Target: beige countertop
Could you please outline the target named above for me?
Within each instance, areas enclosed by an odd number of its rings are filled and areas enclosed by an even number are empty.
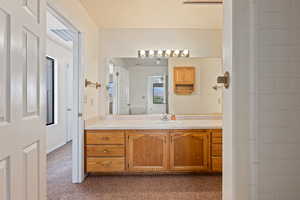
[[[157,120],[102,120],[98,119],[100,120],[92,120],[86,121],[85,126],[85,130],[125,130],[148,129],[221,129],[223,125],[222,120],[213,120],[209,119],[209,120],[205,119],[201,120],[176,120],[172,121],[172,120],[167,121]]]

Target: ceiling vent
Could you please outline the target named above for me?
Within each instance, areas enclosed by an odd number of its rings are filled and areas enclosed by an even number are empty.
[[[73,41],[73,37],[71,32],[69,30],[63,29],[51,29],[52,32],[62,39],[67,42]]]
[[[184,4],[223,4],[223,0],[184,0],[183,3]]]

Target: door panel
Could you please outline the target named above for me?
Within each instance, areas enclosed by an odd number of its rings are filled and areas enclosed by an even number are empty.
[[[46,98],[45,79],[45,26],[46,0],[30,0],[26,1],[20,0],[0,0],[0,108],[0,200],[46,200],[46,151],[45,102]]]
[[[210,164],[209,160],[210,154],[210,133],[196,133],[184,131],[188,133],[176,133],[176,130],[175,133],[171,133],[171,141],[170,156],[171,170],[178,170],[187,171],[191,170],[208,171]]]
[[[39,192],[38,175],[39,177],[38,171],[39,173],[39,150],[38,145],[39,144],[35,143],[24,149],[24,171],[25,179],[26,195],[26,199],[24,200],[38,200],[39,198],[38,196]]]
[[[159,131],[150,130],[148,131],[137,131],[141,133],[132,133],[128,134],[127,149],[128,166],[130,171],[154,171],[167,170],[168,166],[168,131],[164,131],[158,130]]]
[[[26,116],[37,115],[39,106],[38,103],[38,94],[39,88],[38,84],[39,76],[38,71],[39,73],[38,65],[39,67],[39,54],[38,50],[39,48],[38,37],[29,31],[28,30],[24,30],[23,37],[23,43],[24,47],[23,51],[24,55],[23,59],[24,63],[23,74],[23,86],[24,90],[23,102],[25,103],[24,110],[24,116]]]
[[[33,17],[34,19],[39,20],[39,8],[40,0],[23,0],[23,6],[27,13]]]
[[[10,74],[9,67],[10,53],[9,55],[10,45],[9,39],[10,33],[10,22],[9,17],[10,17],[7,13],[0,9],[0,67],[0,92],[1,96],[0,101],[0,124],[9,120],[10,106],[10,86]]]

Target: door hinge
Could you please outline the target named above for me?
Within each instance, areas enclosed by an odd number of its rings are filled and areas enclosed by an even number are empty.
[[[78,117],[82,117],[84,115],[82,113],[78,113]]]

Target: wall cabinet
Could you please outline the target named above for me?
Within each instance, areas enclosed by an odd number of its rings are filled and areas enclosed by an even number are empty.
[[[194,91],[195,79],[195,67],[174,67],[174,72],[173,70],[174,76],[173,80],[174,86],[174,90],[175,94],[184,95],[190,94]]]
[[[85,154],[86,172],[109,173],[120,172],[124,173],[129,172],[207,172],[218,173],[222,172],[222,130],[214,130],[206,129],[204,130],[106,130],[87,130],[85,133]]]
[[[168,146],[169,142],[168,131],[158,130],[145,131],[141,130],[131,131],[126,132],[127,134],[127,161],[129,171],[163,171],[168,169]]]
[[[177,171],[208,171],[210,166],[210,133],[207,133],[204,129],[203,131],[189,130],[179,130],[175,131],[171,131],[170,160],[170,169]]]
[[[174,80],[175,84],[184,85],[191,85],[195,83],[195,68],[193,67],[174,67]]]

